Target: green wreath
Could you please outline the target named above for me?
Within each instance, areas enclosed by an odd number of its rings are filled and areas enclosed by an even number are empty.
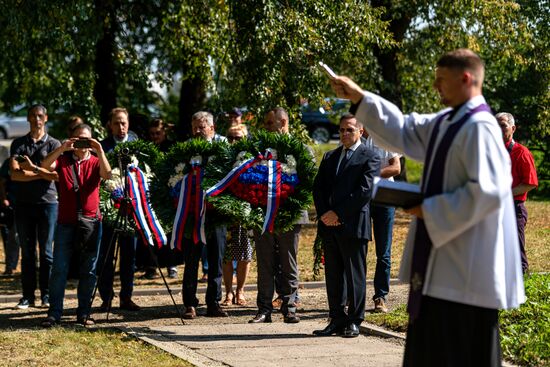
[[[114,150],[106,155],[112,170],[112,177],[108,180],[103,180],[100,189],[100,208],[105,222],[113,224],[116,220],[119,212],[120,200],[122,198],[125,179],[122,177],[124,174],[122,165],[130,163],[137,163],[148,179],[149,183],[154,175],[153,168],[156,167],[161,160],[164,154],[151,142],[139,140],[135,141],[117,144]],[[128,221],[122,230],[124,233],[131,234],[135,233],[135,226],[132,215],[128,215]]]
[[[307,146],[297,139],[288,134],[280,134],[264,132],[259,132],[251,139],[244,139],[233,144],[229,150],[231,165],[227,167],[227,159],[220,157],[216,157],[208,164],[220,172],[224,166],[226,173],[230,171],[236,162],[241,162],[265,153],[268,149],[276,151],[278,162],[285,164],[290,164],[289,160],[293,156],[298,181],[292,193],[281,202],[275,220],[274,231],[283,232],[290,230],[301,215],[303,210],[308,208],[312,201],[312,192],[313,182],[316,170],[313,160],[313,156]],[[239,223],[245,228],[261,230],[266,212],[266,207],[250,200],[244,195],[239,195],[227,189],[221,195],[206,198],[219,213],[227,217],[231,223]],[[209,183],[205,182],[204,189],[212,187],[205,186]]]
[[[156,167],[156,173],[150,188],[152,202],[159,219],[170,232],[176,215],[178,197],[182,179],[184,175],[191,171],[191,160],[200,157],[200,166],[204,169],[203,182],[203,188],[216,182],[225,175],[227,168],[231,164],[229,160],[229,145],[225,142],[214,142],[210,143],[201,139],[193,139],[186,142],[179,142],[170,149]],[[218,224],[225,224],[225,218],[214,211],[209,210],[206,216],[206,221]],[[185,237],[189,238],[192,231],[193,220],[187,220],[185,228]],[[210,164],[214,158],[221,163],[218,167]],[[213,231],[213,227],[206,225],[206,232]]]

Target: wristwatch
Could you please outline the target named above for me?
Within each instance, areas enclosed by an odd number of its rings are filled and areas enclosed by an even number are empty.
[[[40,173],[39,172],[39,167],[36,165],[35,165],[33,170],[32,172],[36,174]]]

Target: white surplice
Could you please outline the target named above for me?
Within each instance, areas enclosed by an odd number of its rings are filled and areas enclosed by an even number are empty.
[[[422,293],[440,299],[492,309],[507,309],[517,307],[525,301],[516,222],[511,187],[511,162],[503,143],[501,130],[492,114],[485,112],[478,112],[467,121],[457,134],[450,148],[446,159],[442,194],[425,199],[422,208],[428,233],[433,244]],[[393,151],[400,152],[423,163],[426,158],[428,143],[437,117],[450,109],[442,110],[438,114],[422,115],[414,113],[406,116],[392,103],[370,92],[365,92],[356,112],[356,118],[362,123],[377,144]],[[477,96],[463,104],[450,121],[445,120],[441,123],[434,150],[434,155],[441,138],[451,124],[457,121],[468,111],[486,102],[483,96]],[[408,283],[417,220],[413,220],[410,227],[400,270],[400,279]]]

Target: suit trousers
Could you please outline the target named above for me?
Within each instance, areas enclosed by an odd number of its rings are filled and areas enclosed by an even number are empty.
[[[209,266],[208,269],[208,280],[205,301],[208,307],[215,307],[221,299],[222,270],[223,256],[225,252],[225,248],[227,231],[225,226],[220,226],[215,228],[215,233],[209,234],[206,240],[206,245],[200,242],[195,245],[191,239],[185,239],[186,243],[183,244],[183,248],[185,264],[182,287],[182,296],[185,307],[198,307],[199,301],[196,295],[197,289],[199,261],[203,252],[203,246],[207,247],[207,254]]]
[[[298,291],[298,276],[297,255],[300,229],[301,225],[295,225],[292,230],[279,234],[266,232],[262,234],[256,231],[254,233],[256,251],[258,275],[257,283],[258,289],[257,300],[258,312],[268,314],[273,311],[272,300],[275,289],[275,279],[277,276],[279,291],[283,301],[281,308],[281,312],[285,315],[291,312],[296,312],[296,299]]]
[[[320,232],[322,238],[324,249],[326,286],[329,306],[329,316],[333,322],[340,326],[344,326],[353,323],[359,326],[364,319],[366,296],[366,253],[368,240],[364,239],[351,238],[338,234],[335,230],[327,229]],[[347,303],[348,307],[348,312],[343,311]]]

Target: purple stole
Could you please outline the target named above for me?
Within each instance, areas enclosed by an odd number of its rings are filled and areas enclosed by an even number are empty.
[[[438,146],[435,154],[433,154],[435,142],[438,134],[441,123],[452,111],[443,114],[436,120],[434,128],[429,141],[423,173],[423,180],[421,188],[425,198],[441,194],[443,191],[443,177],[445,169],[445,164],[449,149],[455,137],[461,128],[469,118],[477,112],[486,111],[492,113],[490,108],[487,104],[482,104],[477,107],[465,113],[463,117],[449,126]],[[420,310],[423,287],[430,253],[432,247],[432,243],[423,220],[417,217],[417,226],[415,235],[411,269],[409,297],[407,310],[410,316],[409,322],[413,322],[419,314]],[[433,159],[433,163],[429,176],[428,170]]]

